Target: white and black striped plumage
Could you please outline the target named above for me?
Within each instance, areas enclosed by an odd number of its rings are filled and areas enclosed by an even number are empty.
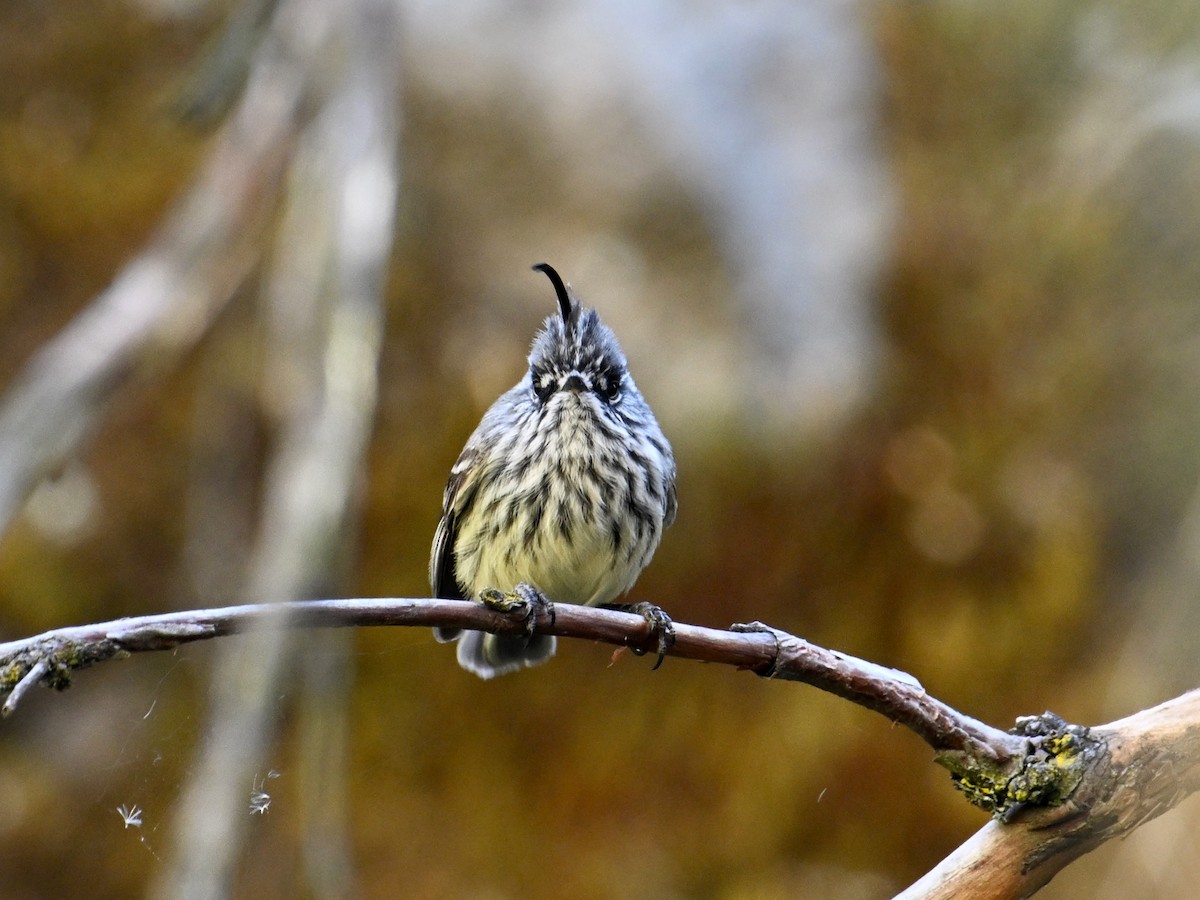
[[[582,308],[548,264],[534,266],[550,278],[559,297],[560,315],[548,317],[534,341],[525,377],[488,409],[451,470],[431,553],[430,576],[434,595],[443,598],[477,598],[486,587],[508,591],[525,582],[557,602],[603,605],[628,592],[676,515],[675,464],[671,448],[633,380],[616,337],[592,309]],[[452,629],[434,629],[439,641],[458,640],[457,658],[461,666],[485,679],[544,662],[555,653],[555,638],[541,635],[528,639]]]

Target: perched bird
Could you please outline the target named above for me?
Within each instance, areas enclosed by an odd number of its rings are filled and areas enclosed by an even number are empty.
[[[430,578],[435,597],[474,600],[492,589],[564,603],[603,605],[628,592],[676,515],[676,469],[671,447],[634,382],[617,339],[592,308],[582,308],[552,267],[544,263],[533,266],[552,281],[560,312],[547,318],[534,340],[525,376],[488,409],[452,468],[432,546]],[[542,663],[555,654],[554,636],[505,636],[451,628],[435,628],[438,641],[458,641],[457,660],[463,668],[485,679]],[[652,624],[669,625],[669,620],[654,607],[659,617],[646,613]]]

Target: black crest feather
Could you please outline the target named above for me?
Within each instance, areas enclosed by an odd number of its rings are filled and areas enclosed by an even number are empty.
[[[553,267],[546,263],[540,263],[532,266],[533,270],[541,272],[547,276],[554,287],[560,308],[562,318],[567,331],[574,330],[579,314],[579,304],[573,303],[566,286],[559,274]]]

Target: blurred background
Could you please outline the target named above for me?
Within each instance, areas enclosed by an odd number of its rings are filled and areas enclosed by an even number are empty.
[[[680,516],[634,591],[687,622],[721,627],[753,618],[917,676],[936,697],[997,726],[1048,708],[1074,722],[1100,724],[1161,701],[1199,683],[1200,490],[1200,8],[1167,2],[920,3],[415,0],[6,0],[0,21],[0,640],[125,615],[294,597],[427,595],[428,552],[448,469],[485,407],[521,376],[529,341],[554,299],[531,263],[551,261],[615,330],[678,456]],[[547,667],[484,684],[462,671],[426,631],[399,628],[227,639],[86,670],[64,695],[35,691],[0,729],[0,895],[13,898],[61,896],[888,897],[984,825],[915,737],[870,713],[807,688],[675,660],[650,675],[648,662],[572,640]],[[1196,799],[1067,869],[1043,897],[1191,897],[1200,874]]]

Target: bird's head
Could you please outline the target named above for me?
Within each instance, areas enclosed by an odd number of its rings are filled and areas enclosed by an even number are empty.
[[[547,275],[555,289],[560,308],[559,314],[548,317],[534,341],[529,359],[531,388],[538,403],[544,406],[552,402],[557,394],[570,391],[579,396],[593,394],[603,406],[617,409],[627,388],[636,391],[628,375],[626,359],[612,330],[602,322],[594,309],[582,308],[577,299],[573,297],[557,272],[549,264],[541,263],[532,268]]]

